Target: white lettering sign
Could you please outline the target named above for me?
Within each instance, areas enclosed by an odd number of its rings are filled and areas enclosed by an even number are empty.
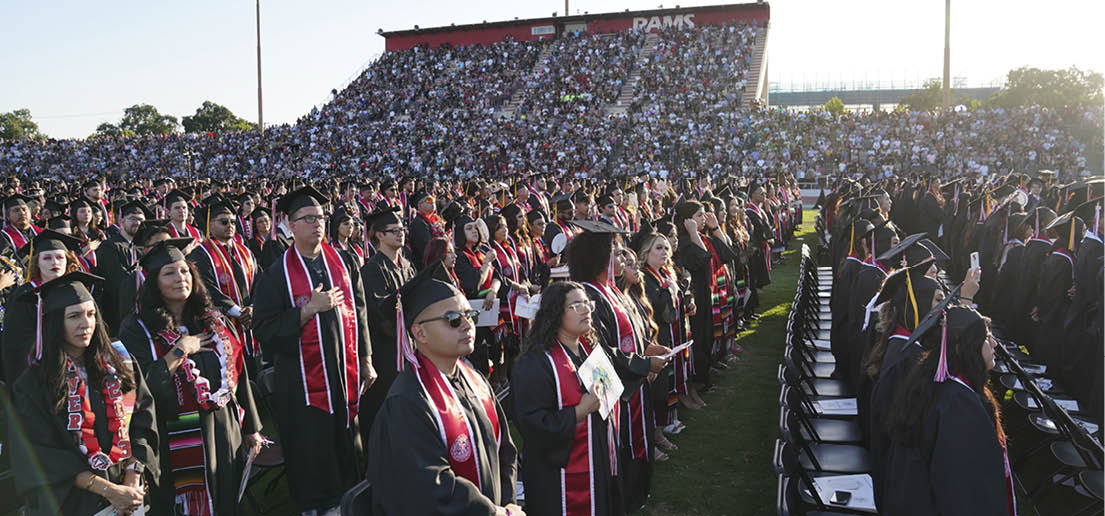
[[[551,35],[555,33],[555,27],[552,25],[546,25],[542,26],[531,26],[531,35]]]
[[[663,28],[673,27],[680,28],[695,28],[694,13],[676,15],[654,16],[650,18],[642,17],[635,17],[632,24],[633,29],[649,32]]]

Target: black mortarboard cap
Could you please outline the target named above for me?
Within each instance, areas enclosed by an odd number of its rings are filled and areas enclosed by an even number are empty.
[[[47,219],[45,228],[55,230],[62,228],[70,228],[70,220],[68,216],[63,215],[59,215]]]
[[[420,314],[432,304],[455,296],[464,297],[463,293],[458,290],[442,263],[438,261],[417,274],[400,288],[400,296],[404,323],[408,329]]]
[[[572,223],[587,233],[600,234],[628,234],[629,232],[602,221],[578,220],[573,220]]]
[[[926,233],[915,233],[917,234],[910,235],[900,241],[899,244],[881,253],[876,259],[879,261],[887,261],[894,260],[916,244],[926,237]]]
[[[951,258],[935,243],[928,238],[924,238],[918,242],[921,246],[925,247],[932,256],[932,258],[938,262],[945,262]],[[907,261],[911,263],[913,262],[907,256]]]
[[[170,238],[159,242],[144,255],[140,260],[140,264],[146,273],[147,277],[151,277],[165,265],[187,259],[182,250],[193,242],[193,238]]]
[[[152,218],[154,215],[152,211],[142,202],[137,200],[132,200],[122,205],[119,209],[119,216],[124,217],[133,213],[140,212],[147,218]]]
[[[168,226],[171,220],[165,219],[149,219],[142,222],[134,236],[133,243],[136,245],[143,245],[154,235],[161,232],[169,233]]]
[[[265,206],[261,206],[253,210],[250,214],[251,220],[259,217],[263,215],[268,216],[271,220],[272,215],[269,209]]]
[[[81,250],[81,241],[74,237],[70,236],[48,229],[42,231],[29,242],[19,249],[19,256],[28,256],[31,252],[38,253],[43,251],[62,250],[70,250],[79,254]]]
[[[330,202],[328,198],[312,186],[308,185],[295,190],[286,195],[277,202],[276,207],[277,211],[290,215],[294,214],[298,210],[304,207],[313,206],[321,206]]]
[[[918,341],[926,333],[931,329],[938,324],[944,311],[958,296],[961,285],[957,285],[948,293],[944,300],[930,310],[921,320],[915,329],[914,329],[905,345],[907,347],[911,344]]]
[[[192,195],[179,189],[174,189],[167,193],[164,198],[164,206],[168,208],[179,201],[189,202],[192,198]]]
[[[459,216],[466,211],[465,207],[456,201],[452,201],[442,210],[441,217],[448,223],[452,223]]]
[[[4,209],[8,210],[17,206],[21,205],[25,206],[27,202],[32,200],[32,198],[25,195],[19,193],[15,193],[4,200]]]
[[[402,224],[398,214],[401,208],[397,207],[389,207],[383,209],[377,210],[365,216],[366,222],[373,230],[377,231],[391,224]]]
[[[33,303],[37,302],[36,296],[41,295],[43,314],[65,309],[70,306],[94,300],[90,290],[94,285],[103,281],[102,277],[79,271],[75,271],[44,283],[40,286],[37,293],[32,290],[28,290],[21,299],[27,302]]]
[[[598,198],[596,202],[597,206],[601,208],[614,203],[613,197],[609,194],[604,194]]]

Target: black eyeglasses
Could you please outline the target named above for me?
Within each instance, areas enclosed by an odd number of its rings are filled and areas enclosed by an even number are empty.
[[[440,316],[421,321],[418,323],[424,323],[439,320],[443,320],[447,321],[448,325],[453,328],[459,328],[461,324],[462,318],[468,318],[474,325],[479,316],[480,311],[476,310],[468,310],[460,312],[454,311],[449,311]]]
[[[328,219],[326,215],[305,215],[300,217],[292,220],[294,221],[292,222],[303,221],[309,224],[314,224],[318,222],[324,222]]]
[[[228,225],[232,223],[232,219],[226,218],[222,218],[224,219],[216,219],[212,222],[215,222],[222,225]]]
[[[386,229],[381,231],[381,233],[390,233],[398,235],[401,234],[405,234],[407,230],[403,227],[395,227],[397,228]]]

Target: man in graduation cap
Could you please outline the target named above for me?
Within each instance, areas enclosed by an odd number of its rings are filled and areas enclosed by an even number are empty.
[[[104,196],[104,185],[100,178],[93,178],[85,181],[82,186],[82,198],[88,201],[94,210],[99,212],[103,227],[114,223],[112,211],[108,209],[109,202]]]
[[[617,217],[617,205],[612,195],[608,194],[604,194],[598,198],[596,202],[598,209],[598,213],[597,220],[604,222],[620,229],[626,230],[627,228],[623,226]]]
[[[32,224],[31,211],[28,202],[32,198],[17,193],[10,196],[3,201],[3,207],[5,219],[5,224],[0,231],[0,254],[10,258],[16,256],[14,254],[43,229]]]
[[[343,260],[340,253],[324,241],[326,217],[322,206],[330,201],[310,185],[284,196],[277,208],[287,214],[294,244],[255,281],[253,330],[267,357],[273,360],[275,368],[274,403],[285,456],[291,494],[298,511],[323,513],[335,509],[345,491],[358,481],[357,417],[359,398],[375,379],[359,272]]]
[[[553,220],[547,224],[544,235],[545,245],[551,248],[553,241],[557,235],[564,234],[566,239],[569,241],[580,231],[571,222],[573,215],[573,204],[570,195],[560,195],[553,199],[555,212]]]
[[[203,208],[207,237],[187,256],[197,267],[215,307],[234,322],[238,335],[249,358],[245,361],[251,376],[255,376],[260,360],[260,349],[250,330],[253,316],[252,297],[254,279],[260,270],[255,258],[247,247],[234,238],[237,230],[235,211],[231,202],[220,199]]]
[[[396,351],[395,305],[400,288],[415,275],[415,269],[403,254],[405,234],[398,207],[382,209],[369,215],[368,223],[377,236],[378,252],[368,259],[361,271],[363,281],[368,318],[371,323],[370,327],[371,341],[377,346],[373,349],[374,363],[378,377],[373,387],[368,390],[360,408],[362,416],[360,420],[362,435],[366,437],[391,384],[400,370],[401,355]]]
[[[463,358],[473,351],[475,339],[475,318],[479,315],[453,283],[440,263],[415,276],[402,290],[402,324],[399,345],[404,357],[403,368],[390,388],[373,427],[368,446],[371,459],[367,477],[372,486],[373,513],[394,515],[471,514],[502,516],[525,514],[515,503],[516,450],[512,442],[505,415],[486,380]]]
[[[171,238],[192,238],[198,241],[203,240],[203,235],[198,229],[187,222],[193,206],[190,202],[192,196],[180,190],[172,190],[165,198],[164,202],[170,221],[169,227]]]
[[[421,269],[425,264],[421,263],[426,245],[434,238],[444,236],[444,224],[440,216],[436,212],[436,203],[435,196],[427,190],[419,190],[410,199],[415,209],[410,225],[410,238],[409,243],[412,255],[411,259],[416,269]]]
[[[116,287],[110,289],[115,299],[115,308],[111,311],[117,319],[116,326],[111,327],[113,331],[118,327],[125,315],[134,312],[137,307],[137,293],[146,279],[144,273],[139,265],[140,259],[159,242],[170,239],[169,220],[165,219],[148,220],[141,223],[132,242],[130,254],[125,264],[126,268],[119,277],[118,283],[110,283]],[[107,314],[108,310],[101,306],[102,311]],[[109,289],[99,289],[104,291]]]
[[[95,251],[95,264],[92,273],[105,278],[105,285],[118,286],[136,265],[138,257],[133,244],[136,235],[146,220],[154,218],[152,213],[141,201],[131,201],[119,207],[118,231],[108,231],[108,238]],[[98,301],[110,334],[114,335],[120,321],[125,314],[118,311],[119,303],[119,288],[105,288],[97,290]]]

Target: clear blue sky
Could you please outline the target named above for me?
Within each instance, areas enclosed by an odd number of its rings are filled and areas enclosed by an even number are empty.
[[[245,0],[212,0],[185,2],[40,0],[13,0],[0,3],[0,49],[0,113],[27,107],[44,132],[55,137],[85,137],[101,122],[118,120],[126,106],[146,102],[178,118],[191,113],[206,99],[225,105],[245,119],[256,120],[256,91],[254,1]],[[386,30],[544,16],[563,9],[563,2],[508,2],[499,0],[378,2],[343,0],[262,0],[262,37],[266,123],[291,123],[325,98],[383,50],[383,39],[375,34],[378,27]],[[779,0],[772,3],[772,28],[769,44],[769,75],[773,83],[843,80],[911,80],[940,76],[942,68],[944,2],[893,0]],[[1068,0],[987,2],[954,0],[953,9],[952,75],[967,77],[971,83],[986,83],[1023,64],[1052,69],[1073,65],[1105,72],[1105,38],[1100,23],[1105,17],[1105,2]],[[572,1],[572,10],[602,12],[656,8],[660,1]],[[685,6],[728,2],[680,2]]]

